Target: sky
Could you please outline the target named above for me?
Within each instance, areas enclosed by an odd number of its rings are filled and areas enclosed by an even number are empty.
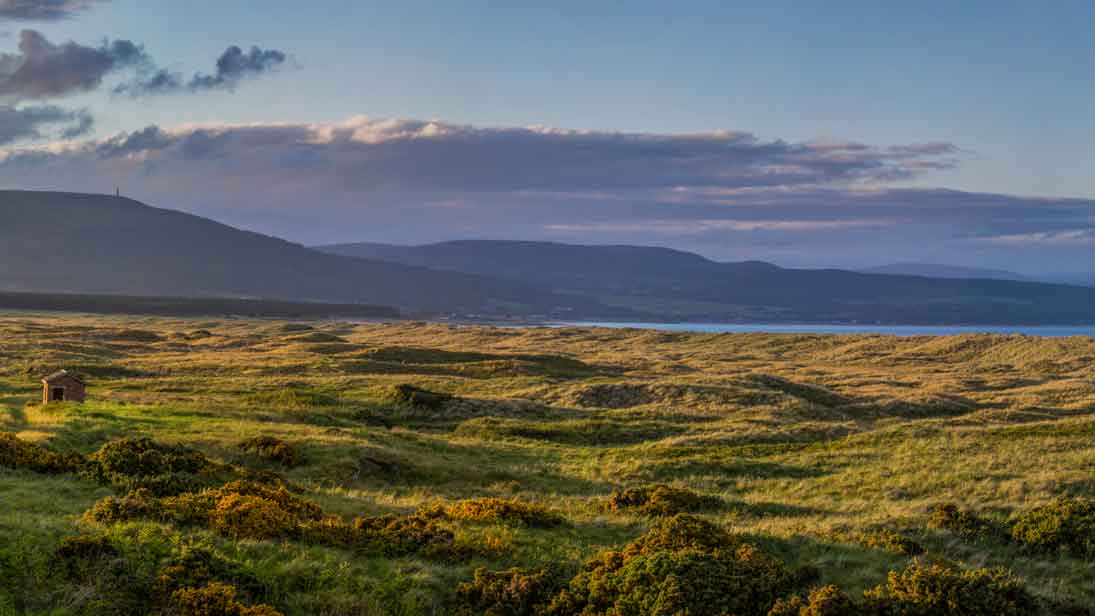
[[[862,267],[909,261],[1003,268],[1030,274],[1095,272],[1095,121],[1090,113],[1095,96],[1095,5],[1089,2],[627,2],[406,2],[333,1],[0,0],[0,187],[122,193],[154,206],[179,209],[306,244],[358,241],[405,243],[481,238],[662,245],[691,250],[721,260],[759,259],[798,267]]]

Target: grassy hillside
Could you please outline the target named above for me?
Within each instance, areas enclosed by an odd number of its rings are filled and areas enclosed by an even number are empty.
[[[833,270],[783,268],[760,262],[718,263],[690,253],[667,249],[629,246],[585,246],[538,242],[490,241],[458,241],[419,246],[393,246],[373,244],[348,244],[318,248],[334,254],[385,260],[411,265],[499,277],[542,285],[570,294],[582,294],[609,305],[657,314],[663,317],[696,321],[811,322],[868,322],[910,324],[1070,324],[1095,323],[1095,288],[1007,280],[961,279],[956,276],[930,278],[919,275],[890,275]]]
[[[663,607],[703,598],[703,615],[742,597],[737,614],[766,614],[774,600],[833,583],[864,608],[871,596],[890,613],[1089,613],[1095,602],[1095,517],[1082,508],[1095,497],[1095,340],[986,335],[946,337],[688,334],[598,329],[513,329],[422,324],[366,325],[194,319],[0,315],[0,487],[0,613],[110,614],[109,606],[174,613],[230,583],[240,604],[267,605],[285,614],[481,614],[502,601],[504,614],[577,614],[581,605],[652,605],[651,588]],[[89,404],[37,406],[38,377],[60,367],[82,372],[90,381]],[[968,611],[913,611],[937,599],[923,584],[944,576],[963,582],[957,598]],[[144,451],[129,465],[118,439],[144,437],[181,449]],[[1071,529],[1061,537],[1045,530],[1062,509],[1038,510],[1054,503],[1068,503]],[[674,595],[666,579],[691,589]],[[649,500],[638,490],[663,484]],[[1022,582],[992,568],[1008,567]]]
[[[129,199],[98,195],[0,190],[0,290],[31,292],[110,294],[185,297],[232,297],[386,305],[414,311],[446,312],[547,313],[564,306],[588,314],[595,305],[591,300],[567,298],[518,282],[323,254],[280,239],[247,232],[181,212],[150,207]]]

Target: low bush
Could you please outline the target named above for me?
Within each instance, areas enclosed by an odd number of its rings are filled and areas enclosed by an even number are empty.
[[[55,474],[69,473],[78,471],[85,462],[84,457],[75,453],[59,454],[39,445],[25,441],[9,433],[0,433],[0,466],[15,469],[25,469],[40,473]]]
[[[106,443],[96,452],[87,457],[94,466],[91,470],[98,473],[100,477],[111,480],[116,477],[128,478],[139,477],[149,477],[172,473],[185,473],[196,474],[210,469],[213,465],[203,454],[195,450],[183,447],[159,444],[148,437],[120,439]]]
[[[507,500],[496,498],[482,498],[461,501],[445,508],[444,513],[451,518],[461,520],[510,523],[531,527],[548,528],[558,526],[565,523],[565,517],[541,505],[513,500]]]
[[[743,540],[722,527],[697,516],[685,514],[678,515],[656,521],[647,532],[623,548],[625,556],[648,554],[660,551],[675,551],[690,550],[703,552],[726,551],[734,551],[743,545]]]
[[[862,608],[856,604],[852,598],[836,586],[830,585],[814,589],[806,600],[797,595],[790,598],[778,600],[768,613],[769,616],[867,616]]]
[[[612,550],[588,562],[563,590],[553,598],[545,613],[557,616],[586,615],[638,616],[648,614],[688,614],[697,616],[731,614],[764,616],[777,599],[795,590],[796,577],[781,562],[716,525],[691,515],[681,514],[657,521],[649,531],[617,552]]]
[[[392,398],[396,404],[417,409],[434,410],[439,410],[456,398],[450,394],[430,391],[408,384],[400,384],[393,387],[392,392]]]
[[[1005,569],[964,570],[945,564],[914,564],[902,571],[890,571],[886,583],[864,592],[865,606],[869,614],[893,615],[986,616],[1017,616],[1037,613],[1038,606],[1019,578]]]
[[[250,453],[265,461],[276,463],[288,468],[298,466],[301,462],[301,457],[295,448],[288,443],[278,438],[269,436],[258,436],[244,441],[239,444],[239,448],[245,452]]]
[[[157,572],[154,586],[156,596],[169,597],[177,590],[190,587],[202,587],[214,582],[229,583],[251,598],[265,592],[263,584],[253,575],[240,566],[222,556],[210,546],[199,544],[184,544]]]
[[[147,490],[135,490],[122,496],[109,496],[95,503],[84,515],[85,520],[102,524],[108,524],[142,518],[162,519],[164,515],[164,510],[157,498]]]
[[[865,547],[885,551],[896,555],[913,556],[924,554],[924,547],[912,539],[900,533],[885,529],[855,534],[855,542]]]
[[[172,610],[180,616],[281,616],[281,612],[268,605],[262,604],[250,606],[245,605],[236,600],[236,589],[231,585],[220,583],[214,583],[198,588],[185,588],[175,591],[172,596]]]
[[[119,552],[112,545],[106,537],[81,534],[75,536],[64,538],[54,554],[53,562],[67,575],[72,576],[87,572],[95,568],[100,560],[119,557]]]
[[[1018,517],[1012,528],[1012,537],[1021,544],[1034,549],[1047,550],[1065,549],[1079,557],[1088,558],[1095,557],[1095,500],[1078,498],[1060,500],[1024,513]]]
[[[473,580],[460,585],[456,590],[457,605],[456,614],[463,616],[481,615],[486,616],[534,616],[542,612],[560,587],[558,576],[545,569],[525,570],[515,568],[503,571],[490,571],[480,567],[475,571]]]
[[[968,510],[962,510],[953,504],[941,504],[932,507],[928,524],[930,528],[945,530],[951,532],[969,540],[1004,540],[1008,537],[1001,527],[987,520]]]
[[[136,490],[121,496],[106,497],[85,513],[85,520],[105,524],[142,518],[208,527],[222,535],[238,539],[296,539],[309,543],[348,548],[394,556],[436,551],[440,557],[453,546],[453,534],[428,516],[417,514],[403,517],[391,515],[356,519],[348,523],[335,516],[327,516],[316,503],[292,494],[283,487],[276,488],[248,481],[233,481],[217,489],[158,498],[148,490]]]
[[[211,528],[224,535],[235,538],[268,539],[289,536],[297,528],[299,521],[290,513],[279,506],[276,502],[262,497],[237,494],[229,494],[219,499],[209,516]]]
[[[100,482],[109,484],[122,491],[146,490],[156,496],[171,496],[193,491],[208,486],[213,479],[212,475],[222,468],[198,451],[183,447],[160,444],[147,437],[120,439],[106,443],[96,452],[87,457],[88,463],[82,470],[82,474]]]
[[[402,516],[390,515],[355,519],[352,526],[359,534],[358,542],[366,549],[390,556],[399,556],[419,552],[435,552],[441,555],[454,544],[454,536],[452,532],[439,526],[435,521],[420,515]]]
[[[691,491],[659,484],[638,488],[632,488],[613,492],[607,504],[608,509],[615,512],[636,513],[651,516],[669,516],[681,513],[694,513],[719,508],[722,504],[721,499],[711,496],[701,495]]]

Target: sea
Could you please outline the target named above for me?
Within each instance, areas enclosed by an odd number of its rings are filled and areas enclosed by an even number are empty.
[[[732,333],[794,333],[817,334],[882,334],[900,336],[938,336],[983,333],[1006,334],[1019,334],[1046,337],[1095,336],[1095,325],[1069,326],[1038,326],[1006,325],[986,326],[976,325],[962,326],[882,325],[858,324],[738,324],[716,323],[662,323],[640,322],[557,322],[552,325],[565,326],[631,328],[675,332]]]

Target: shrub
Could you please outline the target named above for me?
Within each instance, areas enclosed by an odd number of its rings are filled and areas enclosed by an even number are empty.
[[[791,576],[780,563],[751,546],[743,546],[734,552],[661,551],[625,558],[619,553],[609,553],[588,564],[551,603],[547,613],[561,615],[581,614],[586,615],[641,616],[649,614],[688,614],[698,616],[730,614],[764,616],[778,598],[791,590]]]
[[[929,566],[914,564],[900,572],[890,571],[886,583],[865,592],[864,597],[870,612],[884,615],[935,616],[1019,616],[1038,612],[1036,603],[1024,587],[1021,580],[1005,569],[962,570],[949,565],[935,564]]]
[[[804,600],[798,595],[785,600],[778,600],[769,612],[767,616],[856,616],[866,613],[848,595],[833,584],[813,590],[810,594],[808,599]]]
[[[54,562],[68,575],[77,575],[95,567],[97,562],[103,559],[115,558],[119,556],[118,552],[104,536],[91,536],[82,534],[65,538],[54,553]]]
[[[648,614],[689,614],[697,616],[721,614],[765,615],[777,599],[795,588],[796,577],[780,562],[716,525],[687,513],[658,520],[649,531],[617,552],[607,552],[589,562],[552,601],[545,613],[560,616],[577,614],[590,615],[638,616]]]
[[[84,514],[84,518],[90,521],[102,524],[108,524],[142,518],[163,518],[164,510],[157,499],[149,492],[145,490],[136,490],[120,497],[114,496],[107,497],[97,502]]]
[[[238,589],[242,588],[247,596],[254,596],[262,593],[264,588],[260,581],[252,574],[222,556],[209,546],[198,544],[186,544],[166,563],[160,569],[156,576],[155,585],[155,594],[164,597],[169,597],[177,590],[189,587],[202,587],[214,582],[223,582],[230,583]]]
[[[173,473],[185,473],[196,474],[215,466],[200,452],[187,448],[160,444],[147,437],[120,439],[106,443],[95,453],[87,457],[94,466],[93,470],[100,478],[113,482],[117,479],[140,477],[150,477]]]
[[[493,521],[519,524],[524,526],[546,528],[558,526],[565,523],[565,518],[547,508],[537,504],[523,502],[515,500],[507,500],[496,498],[484,498],[461,501],[446,508],[445,513],[453,519],[478,521]]]
[[[627,556],[653,553],[659,551],[672,551],[691,550],[704,552],[723,551],[733,551],[743,545],[742,540],[716,524],[690,514],[679,514],[672,517],[661,519],[654,523],[646,533],[627,545],[622,552]]]
[[[882,550],[897,555],[914,556],[923,554],[926,550],[919,543],[897,532],[884,529],[864,533],[857,535],[857,542],[867,548]]]
[[[211,527],[222,534],[236,538],[266,539],[289,536],[297,527],[297,521],[292,514],[283,509],[275,502],[261,497],[236,494],[230,494],[219,499],[210,516]]]
[[[0,467],[6,467],[16,469],[25,469],[41,473],[58,474],[76,472],[85,462],[83,456],[74,453],[64,454],[59,454],[39,445],[25,441],[9,433],[0,433]]]
[[[358,540],[363,548],[390,556],[400,556],[422,551],[442,551],[453,546],[454,537],[452,532],[439,526],[436,522],[423,516],[415,515],[401,517],[389,515],[376,517],[358,518],[353,521],[353,528],[360,533]]]
[[[608,503],[608,509],[617,512],[632,512],[650,516],[669,516],[681,513],[693,513],[718,508],[722,503],[720,498],[698,494],[692,491],[663,485],[654,485],[640,488],[631,488],[621,491],[613,491]]]
[[[982,540],[986,539],[1003,540],[1007,537],[1000,527],[968,510],[960,510],[955,504],[942,504],[932,507],[928,524],[929,527],[949,531],[969,540]]]
[[[439,410],[455,398],[451,394],[433,392],[407,384],[400,384],[393,387],[393,399],[398,404],[418,409]]]
[[[246,606],[236,600],[236,589],[232,586],[221,583],[213,583],[200,588],[185,588],[175,591],[172,596],[172,602],[176,612],[181,616],[281,616],[280,612],[268,605],[263,604],[251,606]]]
[[[1077,498],[1073,499],[1063,499],[1027,512],[1019,516],[1012,529],[1012,537],[1021,544],[1036,549],[1050,550],[1064,548],[1078,556],[1089,558],[1095,556],[1095,500]]]
[[[158,497],[174,496],[185,493],[198,491],[207,485],[207,481],[196,475],[189,473],[165,473],[161,475],[132,477],[115,476],[114,486],[126,492],[137,490],[144,490]]]
[[[269,436],[258,436],[244,441],[238,446],[242,450],[255,455],[263,460],[276,463],[288,468],[291,468],[300,464],[301,460],[299,455],[295,448],[288,443],[278,438]]]
[[[512,569],[501,571],[490,571],[480,567],[475,571],[473,581],[461,584],[457,589],[457,614],[465,615],[504,616],[535,616],[548,604],[560,585],[558,577],[545,569],[528,570]]]

